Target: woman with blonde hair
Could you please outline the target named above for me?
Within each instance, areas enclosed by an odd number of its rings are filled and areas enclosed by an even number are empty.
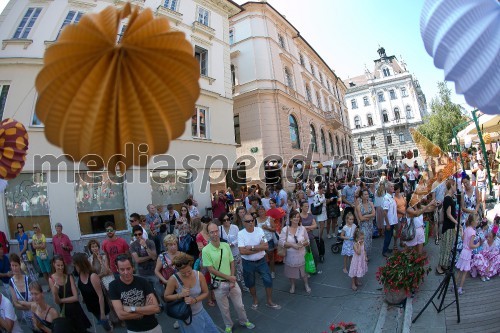
[[[41,231],[40,225],[36,222],[33,226],[35,233],[32,237],[32,243],[33,247],[36,251],[36,259],[41,272],[42,272],[45,279],[48,284],[48,278],[51,271],[50,265],[50,261],[46,247],[46,237]]]

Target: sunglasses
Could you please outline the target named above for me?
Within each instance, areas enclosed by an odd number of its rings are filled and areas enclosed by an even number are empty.
[[[134,233],[134,236],[139,237],[143,235],[143,233]]]
[[[24,227],[20,226],[18,226],[17,229],[24,229]]]
[[[244,220],[245,223],[250,223],[254,222],[253,218],[252,220]]]
[[[229,218],[224,218],[223,221],[229,221],[231,219]]]
[[[110,233],[108,232],[112,232],[115,230],[111,228],[107,228],[109,229],[106,229],[106,232]]]

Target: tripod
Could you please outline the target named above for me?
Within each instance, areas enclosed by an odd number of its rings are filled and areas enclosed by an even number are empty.
[[[459,203],[459,208],[457,214],[457,231],[455,237],[454,247],[452,251],[452,258],[449,267],[446,271],[445,275],[442,281],[434,293],[428,301],[424,307],[412,321],[414,324],[428,306],[432,303],[434,307],[437,311],[439,313],[447,308],[454,303],[456,303],[457,315],[457,323],[460,323],[460,314],[458,293],[456,280],[455,278],[454,269],[457,252],[458,239],[460,224],[460,197],[461,195],[458,191],[457,195],[457,199]],[[450,280],[452,281],[455,300],[454,300],[444,307],[444,303],[448,290],[449,290]],[[437,296],[438,301],[441,298],[438,308],[434,302],[434,298]]]

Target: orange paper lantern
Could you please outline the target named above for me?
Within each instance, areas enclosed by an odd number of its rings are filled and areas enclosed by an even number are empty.
[[[45,50],[44,65],[35,82],[39,96],[36,106],[37,117],[45,124],[45,135],[50,142],[60,147],[77,161],[89,154],[99,155],[105,164],[118,157],[125,169],[133,165],[145,165],[150,157],[167,151],[170,141],[180,136],[184,131],[186,121],[192,116],[200,90],[198,81],[200,76],[199,64],[194,57],[192,44],[185,38],[184,33],[171,31],[168,20],[164,17],[155,17],[149,8],[140,12],[128,3],[121,10],[111,6],[98,13],[85,14],[78,24],[65,26],[56,43]],[[129,16],[127,27],[117,44],[120,21]],[[132,144],[134,154],[130,154],[130,148],[125,144]]]
[[[28,134],[23,124],[10,118],[7,118],[0,123],[0,178],[6,180],[15,178],[22,170],[24,166],[28,147]]]

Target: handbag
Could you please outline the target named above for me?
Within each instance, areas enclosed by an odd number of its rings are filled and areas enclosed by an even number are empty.
[[[208,289],[210,290],[214,290],[218,288],[220,283],[220,282],[216,280],[214,275],[211,275],[212,279],[212,282],[208,285]],[[220,268],[222,260],[223,249],[221,247],[221,252],[220,261],[217,270],[218,272],[220,269]]]
[[[413,222],[413,218],[410,218],[409,221],[406,222],[401,229],[401,240],[406,241],[410,241],[414,239],[415,237],[416,232],[414,223]]]
[[[183,298],[172,301],[166,303],[166,312],[168,316],[178,320],[182,320],[186,325],[190,325],[192,321],[192,312],[190,304],[186,304]],[[176,272],[174,275],[181,287],[185,287],[182,281],[178,276]]]
[[[285,240],[283,243],[283,245],[280,241],[278,244],[277,254],[282,257],[285,257],[286,255],[287,250],[286,249],[284,246],[284,243],[287,241],[289,228],[287,227],[286,226],[287,230]]]
[[[310,246],[308,246],[306,250],[305,257],[305,272],[309,274],[315,274],[316,272],[316,266],[314,260],[314,259]]]
[[[159,258],[162,262],[163,266],[167,265],[167,268],[162,267],[162,268],[160,271],[164,279],[168,281],[169,279],[175,272],[174,268],[172,268],[171,263],[171,261],[169,262],[170,259],[168,258],[166,253],[163,253],[163,258]],[[163,284],[163,282],[161,281],[159,282]]]
[[[323,203],[319,204],[321,205],[315,206],[313,202],[313,205],[311,207],[311,214],[314,215],[320,215],[322,214],[323,204]]]

